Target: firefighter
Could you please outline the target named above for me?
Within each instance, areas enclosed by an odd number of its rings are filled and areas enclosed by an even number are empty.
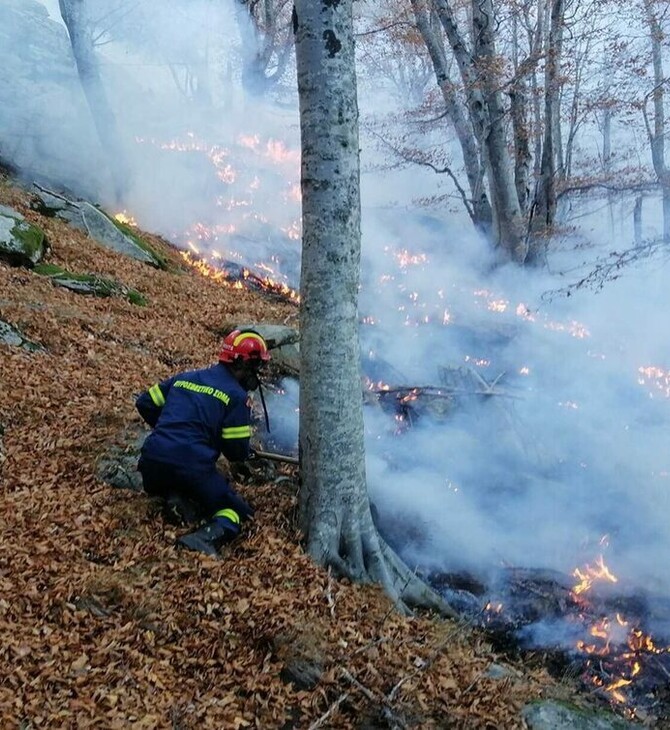
[[[241,524],[253,516],[253,508],[232,489],[227,479],[216,470],[216,463],[221,453],[230,461],[237,462],[250,458],[251,412],[248,392],[260,387],[259,371],[270,358],[267,345],[262,336],[251,330],[235,330],[225,337],[219,357],[219,363],[204,369],[180,373],[152,386],[137,398],[136,406],[142,417],[153,429],[143,444],[138,465],[145,491],[150,495],[162,498],[165,516],[183,523],[205,519],[205,524],[179,538],[178,545],[215,556],[221,547],[235,539],[240,533]]]

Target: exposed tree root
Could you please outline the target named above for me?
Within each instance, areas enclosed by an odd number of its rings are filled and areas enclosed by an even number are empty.
[[[331,568],[338,575],[359,583],[377,583],[382,587],[402,614],[411,615],[412,609],[421,608],[432,610],[444,617],[458,618],[457,612],[438,594],[413,572],[383,540],[374,525],[369,509],[365,509],[355,518],[346,520],[340,525],[337,520],[320,520],[321,529],[307,538],[307,551],[319,564]]]

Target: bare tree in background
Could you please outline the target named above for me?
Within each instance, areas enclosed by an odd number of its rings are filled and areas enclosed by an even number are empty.
[[[653,167],[662,191],[663,211],[663,238],[670,242],[670,169],[667,164],[665,139],[668,132],[666,123],[665,104],[665,91],[670,83],[670,79],[665,76],[663,63],[662,48],[666,38],[662,24],[662,14],[668,12],[667,2],[660,3],[655,0],[643,0],[643,8],[650,40],[654,87],[645,97],[643,109],[646,129],[651,148]],[[651,99],[653,110],[653,119],[648,112],[648,106]]]
[[[281,80],[290,60],[293,47],[293,36],[291,30],[291,12],[292,4],[290,0],[236,0],[251,21],[256,37],[245,39],[248,45],[243,71],[243,82],[246,90],[255,94],[261,94]],[[242,18],[238,12],[238,20],[240,24],[243,38],[247,35]]]
[[[300,511],[306,550],[315,560],[358,582],[379,582],[402,610],[412,605],[427,605],[453,615],[448,606],[407,568],[379,536],[372,519],[366,483],[359,341],[358,292],[360,280],[360,175],[357,92],[351,0],[296,0],[294,12],[302,152],[301,186],[303,231],[300,322],[301,338],[300,429],[301,474]]]
[[[450,118],[461,149],[470,194],[465,200],[466,209],[476,229],[487,236],[491,236],[493,215],[485,185],[485,169],[480,148],[469,119],[458,95],[457,86],[450,76],[447,57],[439,25],[434,12],[423,0],[411,0],[417,28],[429,53],[438,86],[442,95],[446,115]]]
[[[113,179],[116,202],[121,203],[128,184],[128,172],[125,162],[125,155],[118,132],[115,116],[110,104],[101,78],[99,62],[95,52],[93,28],[88,18],[86,0],[59,0],[61,15],[69,34],[72,49],[81,85],[94,122],[101,145],[106,156]]]
[[[454,2],[449,0],[411,0],[419,29],[427,26],[421,15],[430,12],[436,14],[457,65],[469,120],[479,151],[488,186],[492,216],[492,238],[494,245],[500,248],[508,258],[520,263],[525,261],[528,251],[528,245],[523,213],[515,182],[515,168],[507,138],[506,115],[502,94],[502,67],[496,48],[497,23],[491,0],[472,0],[467,8],[470,33],[463,31]],[[422,32],[424,39],[435,45],[435,39]],[[438,74],[438,85],[444,89],[444,79]],[[435,59],[435,53],[431,50],[431,58]],[[440,67],[435,66],[437,76]]]

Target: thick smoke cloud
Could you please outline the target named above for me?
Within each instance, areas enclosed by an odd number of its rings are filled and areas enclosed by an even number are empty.
[[[468,367],[495,385],[495,395],[460,393],[442,414],[429,409],[400,436],[396,419],[379,407],[366,407],[369,489],[384,525],[393,527],[399,548],[408,562],[445,571],[464,568],[484,575],[502,564],[549,567],[568,572],[602,553],[621,581],[668,593],[667,565],[670,560],[668,414],[667,268],[653,262],[632,270],[597,294],[584,290],[568,298],[542,296],[571,280],[558,274],[587,257],[566,247],[560,257],[550,257],[548,269],[495,268],[492,252],[474,233],[463,215],[442,209],[418,210],[414,199],[444,191],[445,184],[424,170],[365,173],[362,180],[363,230],[362,344],[366,371],[372,381],[394,386],[440,386],[443,368]],[[175,1],[142,3],[142,24],[129,13],[105,34],[109,44],[98,48],[102,73],[131,164],[124,205],[139,223],[203,253],[252,265],[263,262],[298,282],[299,150],[297,99],[291,72],[273,95],[253,96],[242,87],[244,62],[253,51],[252,30],[233,5]],[[96,137],[53,0],[51,21],[42,15],[43,33],[53,39],[49,69],[32,55],[22,62],[11,109],[2,104],[1,150],[33,173],[111,206],[112,194],[106,159]],[[602,211],[580,220],[590,239],[619,249],[629,243],[630,220],[613,229]],[[39,11],[33,0],[11,0],[1,12],[14,12],[13,41],[3,46],[2,57],[21,58],[26,41],[17,19]],[[380,153],[365,133],[362,138],[364,170],[379,170]],[[361,81],[362,118],[378,110],[374,86]],[[29,119],[31,134],[17,146],[16,135],[20,119]],[[291,404],[277,421],[295,433]],[[35,76],[47,90],[42,97],[31,93],[28,81]]]

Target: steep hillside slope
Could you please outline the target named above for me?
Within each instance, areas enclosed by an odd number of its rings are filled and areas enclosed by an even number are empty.
[[[96,461],[129,427],[140,428],[132,395],[177,369],[211,363],[226,321],[284,322],[296,309],[254,293],[227,288],[182,267],[178,253],[157,239],[150,239],[172,262],[173,270],[163,271],[109,251],[58,219],[42,217],[29,208],[29,194],[0,180],[0,204],[11,205],[45,230],[52,248],[47,261],[70,271],[112,277],[145,295],[147,306],[138,306],[121,297],[93,298],[62,289],[34,272],[0,263],[0,316],[45,350],[33,352],[0,343],[0,422],[4,431],[4,460],[0,498],[1,533],[0,568],[0,715],[3,727],[202,728],[524,727],[519,709],[542,694],[570,693],[554,685],[542,670],[490,667],[498,659],[485,639],[462,626],[422,617],[407,619],[398,616],[378,589],[339,583],[301,554],[293,518],[296,498],[296,480],[241,485],[240,489],[258,509],[256,523],[221,561],[175,549],[176,529],[164,524],[146,496],[104,485],[96,475]]]

